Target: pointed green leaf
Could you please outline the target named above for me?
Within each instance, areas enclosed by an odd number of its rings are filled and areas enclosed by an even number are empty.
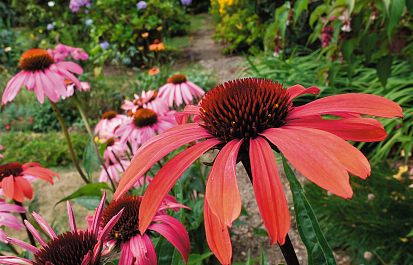
[[[413,0],[405,0],[405,4],[409,13],[411,14],[409,15],[413,15]]]
[[[89,180],[91,180],[91,176],[93,169],[93,164],[96,163],[94,162],[99,163],[99,161],[94,148],[94,144],[93,141],[94,141],[93,137],[91,137],[88,142],[85,148],[83,158],[83,164],[85,171],[87,174],[89,178]]]
[[[302,188],[288,164],[284,156],[282,155],[283,164],[285,173],[290,184],[290,186],[293,196],[295,214],[297,226],[301,239],[306,247],[308,256],[308,264],[311,265],[325,264],[330,265],[335,265],[337,264],[331,249],[322,233],[314,213],[308,201],[305,196]]]
[[[294,7],[293,15],[294,23],[296,23],[299,17],[302,12],[303,11],[308,9],[308,6],[309,0],[299,0],[295,2]]]
[[[276,9],[276,20],[277,26],[283,39],[285,39],[285,33],[287,25],[288,16],[290,11],[290,9],[284,6],[282,6]]]
[[[259,247],[261,248],[262,256],[261,255],[262,260],[261,265],[267,265],[268,264],[266,258],[264,251],[262,248],[263,247]]]
[[[102,197],[102,189],[110,190],[109,186],[105,183],[90,183],[80,188],[72,194],[62,199],[55,204],[55,206],[61,203],[62,202],[80,197],[91,196]]]
[[[389,41],[391,38],[391,33],[393,29],[400,20],[400,19],[402,15],[405,4],[403,0],[392,0],[389,7],[389,19],[386,26],[388,26],[386,28]]]
[[[387,80],[391,75],[392,57],[389,55],[383,57],[378,61],[377,66],[377,75],[379,79],[383,86],[384,87],[386,87],[387,81]]]
[[[101,197],[95,196],[85,196],[81,197],[75,198],[72,200],[83,206],[87,209],[93,211],[97,208],[101,200]]]
[[[342,42],[341,49],[342,53],[345,60],[349,62],[351,61],[351,56],[353,52],[354,48],[354,45],[352,40],[345,40]]]
[[[201,262],[202,260],[206,259],[212,255],[214,254],[212,252],[208,252],[201,255],[199,254],[190,254],[188,257],[188,263],[186,265],[194,265]],[[184,262],[182,259],[179,263],[179,265],[185,265],[185,260]]]

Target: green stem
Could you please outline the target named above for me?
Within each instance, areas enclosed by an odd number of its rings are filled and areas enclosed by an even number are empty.
[[[18,252],[12,244],[6,244],[6,245],[15,255],[19,256],[21,254],[19,253]]]
[[[143,184],[141,189],[140,196],[144,195],[143,194],[144,188],[145,190],[146,178],[146,173],[143,178],[145,178],[143,180]]]
[[[81,104],[77,96],[76,92],[75,92],[72,97],[76,105],[83,120],[86,128],[88,132],[89,136],[93,137],[93,133],[91,129],[90,125],[86,116],[81,106]]]
[[[30,244],[35,247],[36,247],[35,239],[34,238],[30,231],[26,228],[26,230],[28,237],[30,241]],[[26,219],[27,221],[27,217],[25,213],[23,212],[24,213],[20,213],[20,215],[22,219],[23,222],[23,224]],[[22,203],[17,201],[14,201],[16,205],[23,207]],[[10,249],[14,252],[15,251],[17,252],[14,248],[14,251],[13,250],[11,247]],[[7,245],[9,245],[8,243]]]
[[[69,150],[72,160],[75,166],[81,177],[87,185],[88,184],[91,183],[90,182],[83,172],[76,158],[76,157],[72,143],[68,132],[67,127],[59,109],[56,103],[55,103],[50,100],[49,101],[56,116],[60,124],[66,140]]]
[[[196,165],[199,171],[199,176],[200,176],[203,187],[203,190],[206,190],[206,181],[204,175],[203,176],[203,171],[201,165],[201,161],[200,163],[199,159],[196,160]]]
[[[286,261],[287,265],[299,265],[298,259],[295,252],[294,248],[288,235],[287,233],[285,243],[286,244],[282,245],[278,244]],[[252,184],[254,182],[253,181],[250,161],[248,156],[243,156],[241,160],[248,175],[251,181]]]

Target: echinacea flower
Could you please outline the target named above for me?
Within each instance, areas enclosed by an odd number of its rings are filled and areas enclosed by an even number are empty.
[[[154,51],[160,51],[165,49],[163,42],[161,42],[157,39],[155,39],[153,44],[149,45],[149,50]]]
[[[154,111],[149,109],[141,108],[136,111],[133,116],[129,118],[124,122],[116,129],[115,134],[116,137],[121,137],[121,143],[126,144],[127,141],[129,141],[131,145],[133,154],[138,148],[138,146],[144,143],[148,140],[156,135],[156,133],[161,133],[173,127],[177,124],[174,117],[175,111],[170,111],[163,115],[159,115]]]
[[[107,234],[107,238],[102,238],[107,248],[103,254],[109,253],[113,248],[122,250],[119,262],[119,264],[136,265],[157,265],[157,259],[154,247],[149,237],[152,233],[144,233],[139,230],[139,224],[140,222],[139,213],[141,213],[140,206],[143,197],[128,195],[110,203],[104,210],[102,216],[102,222],[101,226],[104,227],[113,217],[119,210],[124,209],[121,217],[112,229]],[[188,234],[184,226],[177,220],[167,214],[165,210],[170,207],[173,211],[178,211],[180,207],[189,208],[185,206],[177,203],[176,199],[171,196],[167,196],[160,206],[156,209],[157,215],[152,219],[148,230],[157,232],[163,236],[175,246],[182,255],[183,258],[187,263],[190,250],[190,243]],[[91,217],[87,218],[90,224]]]
[[[134,94],[135,99],[132,102],[128,100],[125,100],[125,104],[121,106],[121,108],[128,112],[128,111],[132,111],[134,114],[136,110],[140,108],[145,108],[150,109],[161,115],[165,114],[169,109],[164,99],[163,99],[158,96],[158,92],[153,91],[153,90],[146,91],[148,92],[142,91],[141,97],[137,96],[139,95]]]
[[[148,75],[157,75],[160,71],[161,70],[157,67],[154,67],[149,70]]]
[[[168,80],[168,83],[159,88],[159,97],[165,99],[171,108],[175,102],[177,106],[180,106],[184,101],[186,105],[187,104],[191,104],[194,98],[201,98],[205,94],[204,90],[195,84],[189,81],[184,74],[179,74],[171,76]]]
[[[74,88],[75,84],[70,80],[67,80],[66,78],[65,82],[67,89],[67,93],[66,95],[62,95],[62,99],[65,99],[73,95],[74,93]],[[90,87],[89,83],[85,82],[80,82],[81,87],[77,89],[79,89],[79,91],[90,91]]]
[[[5,104],[15,98],[22,85],[25,85],[29,91],[36,91],[37,98],[41,104],[44,102],[44,94],[53,102],[57,102],[60,96],[66,94],[66,87],[63,80],[66,78],[71,80],[79,87],[81,87],[79,80],[70,72],[79,74],[83,73],[82,67],[72,62],[58,62],[57,64],[47,51],[40,49],[32,49],[22,54],[20,61],[20,68],[24,70],[14,76],[8,83],[2,97],[2,104]]]
[[[52,177],[53,175],[59,178],[58,174],[48,169],[44,168],[38,163],[29,163],[21,164],[17,162],[11,162],[0,166],[0,194],[4,194],[8,198],[13,199],[19,202],[24,202],[25,198],[31,199],[33,196],[33,191],[32,187],[30,183],[38,178],[42,179],[52,184],[54,183]]]
[[[343,198],[350,198],[352,194],[348,172],[365,179],[370,173],[369,162],[359,150],[346,141],[380,141],[385,139],[386,134],[381,123],[373,118],[363,118],[360,114],[387,118],[402,117],[402,108],[392,101],[379,96],[364,94],[347,94],[325,97],[298,107],[293,106],[292,99],[306,93],[317,94],[320,90],[315,87],[305,88],[299,84],[286,89],[277,83],[261,79],[249,78],[240,80],[231,81],[216,87],[204,95],[198,107],[194,106],[186,111],[185,115],[199,115],[202,121],[179,125],[149,140],[138,149],[131,164],[124,173],[114,197],[115,200],[127,192],[143,175],[151,166],[164,156],[180,146],[205,138],[206,140],[198,143],[180,153],[167,162],[156,175],[146,191],[141,207],[139,230],[145,232],[158,206],[180,176],[192,163],[208,150],[215,148],[220,149],[209,175],[205,195],[205,205],[204,209],[206,234],[209,246],[222,264],[229,264],[231,257],[231,244],[227,228],[237,219],[241,211],[241,201],[236,179],[236,163],[240,160],[251,169],[254,191],[259,209],[272,244],[278,243],[283,245],[290,226],[289,212],[273,153],[273,148],[282,152],[292,165],[306,177],[321,187]],[[334,115],[338,119],[325,119],[326,114]]]
[[[25,228],[25,226],[20,222],[17,219],[13,214],[9,213],[10,212],[24,213],[27,211],[22,206],[5,203],[5,199],[0,199],[0,226],[7,226],[16,230],[21,231],[21,227]],[[7,243],[6,236],[3,230],[0,227],[0,241]]]
[[[47,222],[40,216],[33,211],[33,216],[40,226],[52,240],[48,243],[41,237],[39,232],[35,229],[31,223],[25,220],[26,227],[33,235],[43,248],[39,249],[23,241],[11,238],[7,238],[8,242],[21,247],[33,253],[35,261],[28,260],[23,258],[8,256],[0,256],[0,264],[23,265],[41,265],[39,264],[52,265],[66,264],[75,265],[98,265],[100,264],[103,241],[107,236],[108,232],[112,229],[122,214],[122,209],[113,215],[111,219],[105,220],[105,225],[101,226],[102,218],[102,212],[104,208],[106,195],[104,194],[93,219],[89,230],[81,230],[77,228],[73,212],[68,200],[67,206],[71,230],[63,234],[57,235]]]
[[[0,153],[0,158],[4,158],[5,157],[1,154]],[[0,149],[4,149],[4,147],[0,145]]]
[[[113,136],[113,129],[122,124],[127,118],[127,116],[121,114],[117,114],[116,111],[106,111],[102,116],[102,118],[96,126],[95,128],[95,132],[98,136],[102,138],[111,137]]]

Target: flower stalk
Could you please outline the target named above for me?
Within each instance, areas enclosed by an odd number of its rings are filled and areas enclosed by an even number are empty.
[[[33,236],[27,228],[26,227],[26,232],[27,232],[30,243],[32,246],[36,247],[36,244]],[[23,223],[24,224],[27,219],[26,213],[22,212],[24,213],[20,213],[21,218]],[[14,201],[16,205],[23,207],[22,203],[17,201]],[[18,254],[16,250],[11,248],[10,249],[16,254]],[[11,244],[6,244],[9,245]]]
[[[84,181],[87,184],[91,183],[83,172],[76,158],[76,156],[74,150],[68,131],[67,127],[59,109],[56,103],[55,103],[50,100],[49,101],[56,116],[60,124],[66,140],[69,150],[72,160],[75,166],[81,177]]]

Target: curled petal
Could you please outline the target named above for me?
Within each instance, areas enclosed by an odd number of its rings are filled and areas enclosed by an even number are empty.
[[[157,263],[157,259],[154,247],[149,237],[145,234],[141,235],[137,235],[131,238],[130,248],[133,255],[136,259],[136,264],[143,265],[156,265]]]
[[[287,92],[290,96],[290,100],[291,100],[301,95],[306,94],[311,94],[315,95],[319,93],[320,89],[316,87],[311,87],[307,89],[306,89],[301,85],[297,84],[287,89]]]

